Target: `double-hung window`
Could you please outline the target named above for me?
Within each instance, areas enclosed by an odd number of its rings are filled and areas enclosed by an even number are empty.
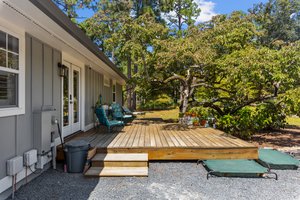
[[[0,108],[14,107],[18,106],[18,91],[19,57],[19,39],[13,36],[2,31],[0,31],[0,65],[1,69],[0,70]]]
[[[113,96],[113,102],[116,102],[116,83],[113,83],[112,90],[112,96],[113,94],[112,98]]]
[[[20,49],[21,50],[20,46],[22,45],[18,36],[14,35],[7,31],[1,29],[0,26],[0,117],[21,114],[25,113],[24,104],[24,98],[25,100],[24,93],[25,85],[24,76],[24,65],[21,70],[20,62],[23,62],[21,54]]]

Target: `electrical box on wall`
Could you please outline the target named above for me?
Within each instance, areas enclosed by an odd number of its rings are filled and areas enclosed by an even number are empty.
[[[15,157],[9,160],[7,160],[7,175],[12,176],[16,175],[18,173],[23,170],[23,158],[22,156],[18,156],[16,157]]]
[[[37,151],[38,156],[39,155],[46,155],[51,149],[51,141],[52,121],[52,116],[53,110],[48,110],[50,111],[45,111],[35,112],[33,116],[33,122],[34,142],[34,147]]]
[[[28,151],[24,153],[24,165],[28,167],[33,165],[33,164],[37,163],[37,150],[35,149]]]

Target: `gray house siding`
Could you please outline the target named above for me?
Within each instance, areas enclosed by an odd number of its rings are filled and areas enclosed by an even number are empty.
[[[99,73],[87,66],[85,68],[85,83],[86,91],[85,116],[85,124],[86,126],[94,122],[94,117],[95,119],[93,108],[98,99],[100,94],[102,95],[102,101],[103,101],[105,97],[104,90],[103,79],[103,75]]]
[[[104,85],[103,95],[102,93],[103,103],[108,104],[112,103],[112,80],[110,80],[110,85],[109,87],[105,86]]]
[[[122,100],[123,102],[123,99],[122,94],[123,96],[122,91],[122,85],[121,85],[117,83],[116,86],[116,95],[117,93],[116,98],[116,102],[121,105],[123,105]]]
[[[2,178],[6,176],[6,160],[16,155],[16,129],[16,117],[7,117],[5,118],[0,118],[1,135],[0,148],[0,178]]]
[[[102,74],[94,70],[87,66],[85,68],[85,89],[86,93],[85,95],[86,99],[85,108],[85,126],[92,124],[94,122],[95,118],[93,107],[98,100],[100,93],[102,96],[102,103],[105,104],[111,104],[113,99],[112,98],[112,81],[110,78],[110,87],[104,86],[104,78]],[[122,105],[122,86],[118,84],[117,83],[116,90],[117,98],[117,102]]]
[[[32,119],[34,111],[38,111],[42,109],[42,107],[51,107],[55,109],[54,115],[60,120],[61,100],[61,80],[57,73],[57,63],[61,61],[61,53],[51,47],[44,44],[40,41],[27,34],[26,37],[26,44],[25,55],[26,59],[25,68],[25,92],[26,96],[25,99],[26,103],[25,108],[25,114],[17,116],[5,117],[0,118],[0,125],[1,129],[0,133],[1,137],[0,144],[0,170],[0,180],[6,176],[6,160],[7,160],[17,155],[23,155],[23,153],[33,148],[33,129],[32,127],[33,123]],[[52,128],[57,132],[55,127]]]

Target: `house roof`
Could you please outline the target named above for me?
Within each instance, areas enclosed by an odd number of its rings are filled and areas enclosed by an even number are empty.
[[[127,78],[116,66],[103,52],[99,50],[99,49],[82,30],[67,17],[52,1],[48,0],[44,1],[38,0],[28,0],[33,4],[50,18],[67,32],[84,46],[112,69],[122,78],[127,81]]]

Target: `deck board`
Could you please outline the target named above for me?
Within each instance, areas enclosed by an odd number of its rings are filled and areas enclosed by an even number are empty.
[[[173,160],[206,159],[236,159],[240,158],[249,159],[254,159],[258,157],[258,150],[256,146],[247,142],[227,134],[219,130],[210,128],[192,128],[182,127],[177,124],[170,124],[155,120],[141,119],[139,120],[134,120],[131,124],[124,127],[122,131],[111,133],[105,133],[105,129],[94,129],[73,138],[80,139],[90,140],[92,146],[97,147],[97,152],[100,153],[108,152],[121,153],[149,153],[149,160]]]

